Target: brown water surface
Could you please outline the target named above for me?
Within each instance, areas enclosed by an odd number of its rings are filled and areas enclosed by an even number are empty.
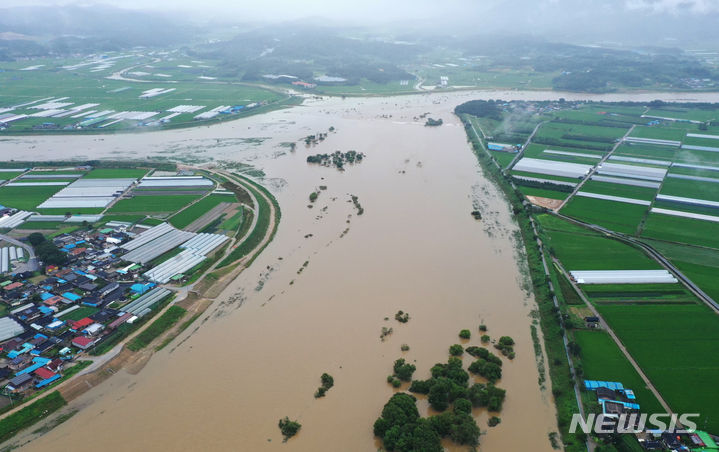
[[[73,418],[23,447],[27,450],[122,451],[138,450],[209,451],[374,451],[378,448],[371,427],[393,390],[385,381],[395,359],[402,357],[417,364],[416,378],[428,378],[431,365],[447,359],[447,346],[458,342],[457,332],[464,327],[474,332],[471,344],[479,344],[478,324],[485,323],[491,336],[510,335],[516,340],[516,359],[504,363],[504,377],[499,384],[508,391],[500,425],[489,430],[486,411],[476,411],[482,432],[482,451],[551,450],[547,434],[557,428],[549,390],[541,391],[529,327],[534,302],[523,293],[512,234],[515,229],[506,203],[481,173],[458,119],[450,113],[456,104],[471,98],[557,98],[561,93],[492,92],[388,98],[310,101],[304,106],[208,127],[140,134],[11,138],[1,144],[3,158],[35,159],[179,156],[184,159],[241,161],[262,169],[283,210],[278,235],[261,256],[227,288],[205,315],[170,346],[155,355],[141,372],[132,376],[124,370],[71,403],[82,408]],[[306,155],[352,149],[365,153],[366,160],[343,171],[306,164]],[[300,142],[295,153],[279,145],[327,129],[336,128],[322,144],[308,149]],[[300,434],[283,445],[276,421],[285,416],[301,421]],[[322,400],[312,398],[323,371],[334,375],[335,385]],[[412,119],[426,111],[446,124],[432,129]],[[308,195],[321,185],[327,186],[310,210]],[[349,197],[356,194],[366,213],[358,217]],[[400,308],[412,316],[406,325],[392,318]],[[469,213],[479,205],[484,220],[476,222]],[[383,343],[379,333],[384,326],[394,329]],[[403,342],[412,349],[400,352]]]

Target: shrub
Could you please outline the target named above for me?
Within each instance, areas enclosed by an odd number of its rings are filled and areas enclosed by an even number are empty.
[[[493,427],[501,423],[501,419],[500,418],[496,416],[493,416],[489,418],[488,423],[489,427]]]
[[[396,320],[402,323],[407,323],[409,319],[409,314],[404,312],[400,309],[395,315],[395,320]]]
[[[455,413],[459,412],[463,412],[467,414],[471,414],[472,410],[472,404],[468,399],[464,398],[461,398],[454,401],[454,406],[453,404],[454,411]]]
[[[465,339],[470,339],[471,335],[471,333],[469,330],[465,329],[464,329],[460,331],[459,336],[460,338]]]
[[[484,343],[488,343],[490,340],[490,336],[485,334],[481,336],[481,342]]]
[[[440,437],[433,427],[433,422],[420,418],[413,396],[405,393],[397,393],[385,404],[381,415],[375,422],[373,426],[374,435],[382,439],[385,451],[409,451],[413,450],[429,452],[441,452],[443,449],[440,442]]]
[[[502,360],[497,356],[493,354],[487,349],[483,347],[469,346],[466,350],[469,354],[477,358],[480,358],[493,363],[497,364],[498,366],[502,366]]]
[[[411,381],[412,376],[415,370],[416,370],[416,366],[405,362],[404,358],[399,358],[401,359],[396,360],[393,367],[394,375],[399,379],[403,381]]]
[[[511,346],[515,345],[515,343],[513,339],[511,337],[507,336],[501,336],[498,342],[500,345],[507,346]]]
[[[324,372],[321,376],[321,385],[316,391],[314,395],[315,398],[319,398],[323,397],[326,393],[334,384],[334,380],[332,376]]]
[[[449,381],[445,379],[439,379],[430,389],[428,396],[428,400],[432,408],[438,411],[443,411],[447,409],[450,401],[449,396],[451,385]]]
[[[332,376],[326,373],[323,373],[321,377],[322,387],[329,389],[334,386],[334,380]]]
[[[301,427],[301,424],[295,421],[291,421],[287,416],[284,419],[280,419],[279,424],[278,424],[282,434],[284,437],[284,441],[286,441],[293,436],[297,434]]]
[[[491,382],[495,382],[496,380],[501,379],[502,371],[501,367],[494,362],[479,358],[468,367],[469,371],[473,373],[481,376],[485,378]]]
[[[508,356],[511,354],[513,355],[513,346],[515,343],[511,337],[507,336],[502,336],[494,346],[501,351],[503,355]]]
[[[483,324],[479,325],[479,331],[482,332],[486,332],[487,330],[487,326]]]

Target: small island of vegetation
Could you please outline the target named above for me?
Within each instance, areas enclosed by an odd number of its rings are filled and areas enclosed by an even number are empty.
[[[318,154],[307,156],[307,163],[315,164],[319,164],[323,166],[329,167],[333,166],[342,171],[344,168],[345,164],[349,164],[360,163],[365,156],[363,153],[352,150],[346,152],[336,151],[331,154]]]
[[[301,425],[299,422],[290,420],[287,416],[279,421],[278,425],[282,434],[284,438],[283,441],[286,442],[290,438],[294,436],[300,431]]]
[[[323,373],[321,376],[321,385],[316,391],[314,395],[315,398],[319,398],[324,397],[327,391],[334,386],[334,380],[332,376],[327,373]]]

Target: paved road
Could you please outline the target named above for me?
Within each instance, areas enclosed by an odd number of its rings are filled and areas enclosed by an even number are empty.
[[[598,163],[591,168],[589,172],[585,177],[575,188],[564,200],[556,210],[559,211],[568,203],[570,199],[574,197],[584,184],[596,173],[598,169],[616,150],[620,146],[624,140],[634,129],[636,125],[632,125],[628,131],[624,135],[621,139],[619,139],[612,149],[608,153],[602,157]]]
[[[520,151],[513,159],[507,167],[507,171],[513,168],[513,167],[520,158],[524,156],[524,152],[526,148],[530,143],[533,138],[541,126],[547,122],[543,121],[536,125],[534,129],[530,135],[525,142]]]

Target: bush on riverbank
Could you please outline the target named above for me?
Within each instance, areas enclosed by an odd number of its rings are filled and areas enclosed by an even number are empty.
[[[47,417],[68,403],[64,399],[57,390],[41,399],[38,400],[1,420],[0,421],[0,442],[4,442],[13,436],[21,430],[30,426]]]

